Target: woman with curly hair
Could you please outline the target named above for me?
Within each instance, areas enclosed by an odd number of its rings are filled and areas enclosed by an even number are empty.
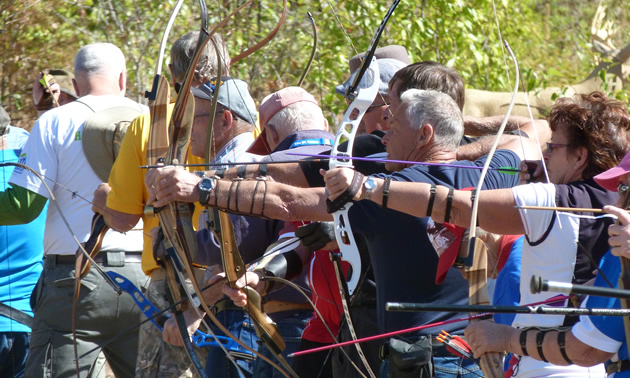
[[[485,190],[478,193],[479,208],[478,223],[486,231],[503,234],[525,234],[526,241],[523,245],[520,288],[521,304],[545,301],[554,295],[549,293],[531,294],[530,280],[533,275],[560,282],[583,283],[593,278],[599,261],[608,249],[607,227],[613,222],[611,218],[595,218],[591,212],[573,213],[550,210],[530,210],[519,207],[524,206],[596,208],[615,204],[618,195],[601,187],[593,180],[594,176],[617,165],[629,149],[630,118],[626,104],[612,99],[599,92],[561,99],[552,107],[548,120],[553,135],[544,156],[550,183],[538,183],[497,190]],[[430,215],[437,222],[449,221],[459,226],[467,227],[471,221],[471,191],[459,191],[440,186],[432,188],[429,184],[392,181],[389,187],[387,207],[419,217]],[[511,351],[521,356],[518,366],[518,377],[539,376],[605,376],[604,368],[583,368],[574,364],[585,365],[585,356],[567,356],[565,366],[555,366],[546,362],[542,346],[545,336],[553,337],[543,331],[523,331],[521,338],[522,347]],[[577,320],[558,315],[549,316],[517,314],[512,325],[522,329],[534,327],[557,328],[570,326]],[[355,174],[346,168],[328,171],[325,177],[331,201],[345,192]],[[378,204],[383,204],[384,180],[373,179],[376,185],[369,198]],[[472,347],[483,352],[498,351],[488,347],[487,339],[473,338]],[[354,199],[364,198],[365,186],[361,187]],[[522,179],[529,179],[529,174],[524,174]]]

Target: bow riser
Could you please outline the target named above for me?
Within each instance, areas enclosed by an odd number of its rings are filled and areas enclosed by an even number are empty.
[[[480,241],[474,242],[475,248],[473,259],[472,267],[466,270],[469,283],[469,305],[490,305],[487,283],[487,251],[484,243]],[[504,378],[502,353],[486,353],[480,357],[480,366],[486,377],[493,378]],[[477,319],[471,319],[470,322],[480,321]]]
[[[286,348],[285,343],[275,323],[267,315],[262,312],[262,299],[259,293],[249,287],[243,288],[247,292],[248,304],[244,310],[252,319],[258,335],[275,354],[279,354]],[[220,211],[219,216],[221,227],[220,235],[222,242],[222,251],[221,255],[227,283],[231,288],[236,288],[235,283],[246,271],[245,265],[238,250],[231,219],[226,212]]]

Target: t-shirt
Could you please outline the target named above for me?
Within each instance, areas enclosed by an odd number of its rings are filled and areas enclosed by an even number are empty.
[[[377,313],[379,332],[387,332],[466,316],[465,315],[442,312],[386,312],[385,307],[386,302],[401,302],[447,304],[468,304],[468,283],[457,269],[451,267],[442,285],[435,285],[438,257],[426,233],[428,218],[419,218],[389,209],[384,209],[370,201],[357,201],[349,210],[350,224],[354,232],[361,234],[366,240],[377,285]],[[400,181],[432,183],[450,187],[463,188],[476,186],[480,175],[480,170],[440,166],[430,166],[417,164],[390,175],[393,180]],[[493,170],[488,172],[482,189],[508,188],[518,184],[518,176],[508,175]],[[514,152],[500,149],[495,155],[490,166],[495,168],[507,166],[518,167],[520,160]],[[452,333],[462,334],[466,323],[452,323],[440,329],[425,329],[410,335],[422,335],[437,334],[442,329]],[[474,161],[457,161],[452,164],[481,167],[486,162],[486,156]],[[385,178],[383,173],[374,177]]]
[[[537,303],[553,297],[554,293],[545,292],[532,295],[530,288],[530,280],[533,275],[556,281],[564,282],[583,283],[593,277],[592,272],[597,268],[586,254],[590,253],[596,265],[608,249],[608,239],[607,228],[613,221],[609,218],[594,218],[585,214],[521,209],[520,212],[525,231],[526,242],[523,246],[521,268],[521,279],[520,286],[521,304]],[[593,179],[561,185],[536,183],[513,188],[513,194],[517,205],[533,205],[551,207],[601,208],[607,204],[614,204],[619,196],[615,193],[607,191],[596,184]],[[555,327],[564,324],[564,316],[555,315],[517,314],[512,325],[519,327],[536,326]]]
[[[129,214],[144,214],[144,207],[149,195],[144,183],[144,175],[146,171],[138,167],[146,164],[147,147],[150,128],[150,115],[146,113],[137,117],[129,126],[123,139],[118,156],[110,173],[109,182],[111,189],[107,201],[107,206],[114,210]],[[151,229],[159,226],[158,216],[149,217],[143,215],[143,241],[142,268],[146,275],[150,275],[152,271],[158,267],[153,257],[152,240],[149,233]],[[202,159],[188,153],[187,163],[203,163]],[[200,210],[204,208],[196,204],[193,224],[196,225]],[[170,118],[174,105],[172,102],[167,108],[167,120]],[[202,166],[193,170],[203,169]]]
[[[46,210],[46,207],[35,220],[27,224],[8,226],[0,226],[0,302],[33,315],[29,302],[32,291],[42,271],[43,253],[43,244]],[[17,127],[9,126],[9,132],[7,138],[7,148],[0,151],[0,162],[17,162],[22,148],[28,137],[28,132]],[[0,315],[0,332],[32,332],[29,327]],[[0,167],[0,189],[5,190],[8,185],[8,180],[14,168],[13,166]]]
[[[92,206],[89,202],[93,197],[94,191],[101,182],[85,157],[82,140],[83,124],[93,113],[113,107],[120,106],[138,107],[143,112],[147,108],[122,96],[107,95],[99,96],[87,95],[73,102],[46,112],[37,120],[20,157],[20,161],[46,177],[46,183],[50,187],[57,202],[77,238],[83,242],[87,240],[91,230]],[[46,222],[44,242],[44,254],[74,254],[78,247],[56,206],[49,206]],[[123,251],[140,251],[142,247],[141,231],[137,230],[122,234],[111,230],[105,235],[101,250],[106,251],[112,250]],[[23,187],[47,198],[51,196],[42,181],[29,171],[19,168],[14,170],[9,182]]]
[[[573,327],[572,331],[578,340],[597,349],[611,353],[617,353],[617,359],[625,360],[629,360],[628,350],[628,346],[626,341],[623,318],[618,316],[580,316],[580,321]],[[609,252],[601,259],[600,265],[600,269],[608,280],[616,287],[621,273],[621,265],[618,257]],[[602,308],[621,309],[620,299],[616,298],[593,296],[589,296],[584,302],[582,306],[589,308]],[[610,287],[601,274],[597,274],[595,281],[594,286],[599,287]],[[630,370],[614,374],[614,378],[623,377],[630,377]]]

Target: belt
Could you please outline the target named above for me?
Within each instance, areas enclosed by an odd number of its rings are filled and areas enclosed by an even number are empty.
[[[213,306],[210,309],[215,316],[220,313],[224,311],[230,310],[237,311],[243,311],[243,308],[235,305],[232,300],[228,299],[224,299],[220,300]]]
[[[269,301],[265,302],[263,306],[265,313],[270,314],[286,311],[299,311],[308,310],[312,311],[313,307],[308,303],[296,303],[276,301]]]
[[[611,374],[620,372],[630,370],[630,361],[628,360],[619,360],[609,364],[606,368],[607,374]]]
[[[266,314],[272,314],[285,311],[292,311],[313,310],[312,306],[308,303],[296,303],[276,301],[269,301],[264,303],[263,307]],[[214,315],[216,315],[224,311],[228,310],[239,311],[243,311],[243,308],[235,305],[230,299],[222,299],[215,304],[211,309]]]
[[[105,251],[104,251],[97,254],[93,259],[98,264],[108,265],[108,261],[113,264],[118,265],[118,261],[122,261],[122,257],[124,256],[124,262],[132,262],[137,263],[141,262],[142,256],[142,252]],[[74,265],[76,261],[76,255],[46,255],[46,262],[51,261],[55,265],[65,265],[70,264]]]

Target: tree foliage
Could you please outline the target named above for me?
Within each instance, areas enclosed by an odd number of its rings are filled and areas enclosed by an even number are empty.
[[[497,26],[516,54],[529,90],[551,86],[561,86],[580,81],[589,74],[599,57],[592,50],[591,25],[598,3],[591,0],[494,0],[422,0],[402,2],[395,12],[379,45],[398,44],[406,46],[412,61],[434,60],[459,70],[468,87],[491,90],[509,90],[513,69],[500,42]],[[150,87],[161,37],[175,1],[131,0],[4,0],[0,6],[0,45],[3,49],[0,64],[0,99],[11,115],[15,125],[30,128],[36,116],[31,96],[32,81],[42,68],[72,69],[74,53],[86,43],[107,41],[119,45],[127,57],[128,77],[128,96],[144,102],[143,92]],[[347,59],[367,48],[390,2],[369,0],[363,1],[293,0],[288,3],[287,17],[279,33],[266,47],[232,67],[231,75],[249,81],[253,96],[258,101],[272,91],[297,83],[309,58],[313,37],[306,12],[313,14],[318,30],[319,49],[304,86],[318,98],[327,115],[333,120],[346,109],[343,100],[333,89],[348,76]],[[258,0],[234,17],[221,32],[233,56],[262,39],[278,22],[282,4],[278,1]],[[624,29],[630,22],[630,4],[620,1],[609,1],[606,20],[621,30],[608,36],[608,41],[619,48],[630,42]],[[199,3],[186,2],[169,37],[169,44],[188,31],[199,28]],[[214,25],[240,4],[236,1],[219,0],[208,4],[210,26]]]

